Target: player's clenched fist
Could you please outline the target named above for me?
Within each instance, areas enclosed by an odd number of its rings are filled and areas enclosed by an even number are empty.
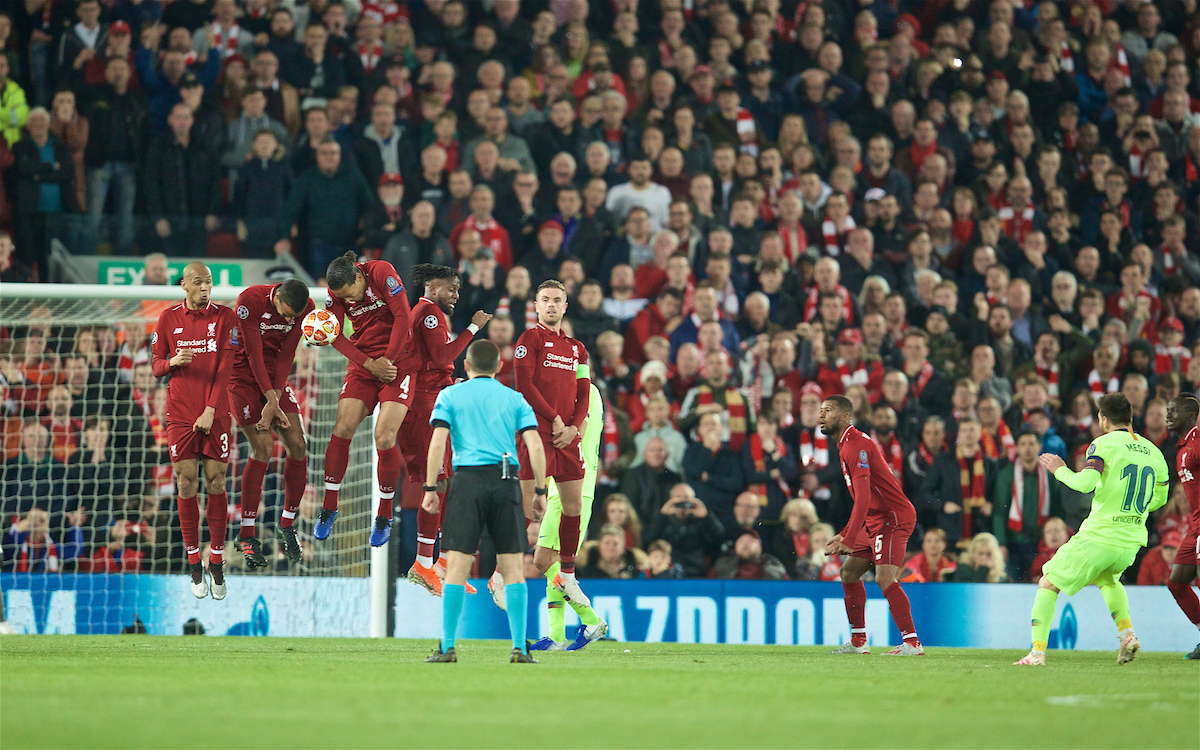
[[[171,367],[176,367],[188,364],[193,360],[194,356],[193,350],[189,348],[185,348],[180,350],[170,359],[169,363]]]
[[[193,427],[194,431],[206,434],[210,432],[215,416],[215,410],[211,407],[207,407],[197,419]]]
[[[483,311],[477,311],[473,316],[471,322],[478,328],[482,329],[494,316]]]
[[[380,358],[368,359],[363,365],[365,369],[382,382],[390,382],[395,379],[397,372],[395,365],[385,357],[378,357]]]

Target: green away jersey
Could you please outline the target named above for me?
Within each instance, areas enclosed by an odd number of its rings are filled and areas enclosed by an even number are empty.
[[[1149,514],[1166,503],[1168,493],[1169,469],[1161,452],[1152,442],[1128,429],[1119,429],[1097,438],[1089,445],[1086,468],[1077,474],[1062,466],[1054,475],[1066,485],[1081,492],[1095,490],[1091,511],[1082,524],[1077,536],[1110,546],[1126,548],[1143,547],[1147,542],[1146,520]]]
[[[585,473],[582,489],[582,499],[581,528],[580,543],[583,543],[586,531],[590,523],[598,471],[600,443],[603,433],[604,409],[602,397],[594,382],[590,389],[589,408],[581,444]],[[555,550],[559,550],[558,525],[562,512],[561,499],[554,478],[549,478],[547,484],[546,511],[542,521],[537,545]]]

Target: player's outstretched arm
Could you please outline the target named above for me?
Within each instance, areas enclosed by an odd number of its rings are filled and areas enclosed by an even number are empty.
[[[1054,475],[1057,480],[1066,486],[1081,493],[1085,493],[1093,491],[1101,479],[1104,464],[1102,459],[1094,454],[1088,457],[1088,465],[1080,472],[1076,473],[1066,466],[1064,461],[1056,455],[1043,453],[1039,458],[1040,462]]]

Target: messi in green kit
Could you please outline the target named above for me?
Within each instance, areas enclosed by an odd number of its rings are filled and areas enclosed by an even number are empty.
[[[530,650],[578,650],[607,633],[607,625],[588,604],[569,602],[580,618],[581,626],[575,641],[567,643],[565,632],[565,596],[552,584],[560,569],[557,561],[546,571],[550,634],[531,645]],[[581,441],[581,448],[585,472],[582,489],[581,529],[587,529],[590,522],[598,471],[600,441],[603,433],[604,412],[603,399],[596,385],[591,384],[589,408]],[[554,479],[548,478],[546,511],[541,523],[537,546],[558,552],[560,546],[558,535],[559,518],[562,512],[561,498]],[[497,605],[504,609],[506,604],[500,595],[505,590],[494,574],[489,586]]]
[[[1032,612],[1032,651],[1016,665],[1044,665],[1046,645],[1059,591],[1072,596],[1089,584],[1098,586],[1119,631],[1120,642],[1118,665],[1132,661],[1140,647],[1130,619],[1127,595],[1119,577],[1134,561],[1139,550],[1147,543],[1146,517],[1167,502],[1169,470],[1161,451],[1151,442],[1131,430],[1132,410],[1127,397],[1117,392],[1100,398],[1100,426],[1104,434],[1089,445],[1086,467],[1079,473],[1071,471],[1059,457],[1044,453],[1040,459],[1058,481],[1079,492],[1095,491],[1090,513],[1075,536],[1063,546],[1044,567]]]

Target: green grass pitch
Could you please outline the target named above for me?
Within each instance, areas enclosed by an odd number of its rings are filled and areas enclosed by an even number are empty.
[[[1018,652],[933,649],[923,658],[827,656],[821,648],[595,643],[583,652],[540,654],[538,665],[509,665],[505,642],[460,641],[458,664],[428,665],[421,661],[434,645],[430,641],[112,636],[14,636],[0,639],[0,747],[242,747],[246,748],[469,747],[868,747],[1143,748],[1200,746],[1200,666],[1173,654],[1143,652],[1133,664],[1117,667],[1114,652],[1051,652],[1047,668],[1012,668]]]

